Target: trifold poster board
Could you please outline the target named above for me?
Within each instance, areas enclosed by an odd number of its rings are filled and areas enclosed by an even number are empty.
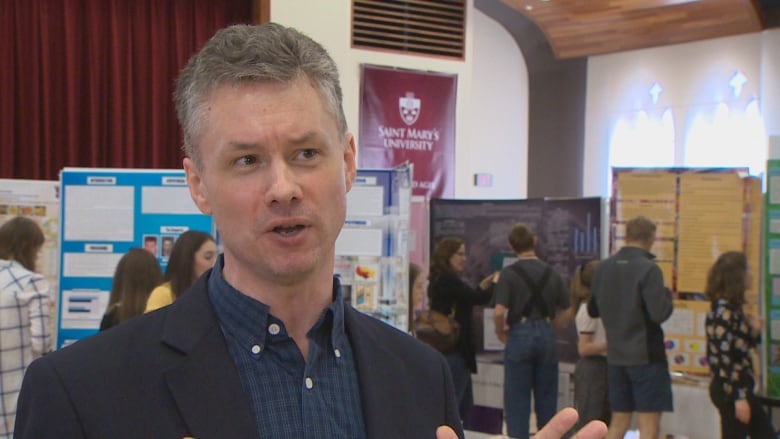
[[[49,283],[50,298],[51,334],[56,333],[56,306],[58,298],[59,266],[59,202],[60,190],[59,181],[12,179],[0,179],[0,225],[12,218],[18,216],[24,216],[34,220],[39,224],[45,236],[45,240],[36,264],[36,271],[44,276]]]
[[[403,331],[408,331],[408,295],[409,235],[412,171],[411,165],[405,164],[394,169],[386,170],[358,170],[357,177],[347,199],[347,217],[343,228],[336,242],[336,262],[335,271],[342,283],[345,299],[357,309],[373,316]]]
[[[768,161],[767,174],[768,179],[767,184],[764,245],[766,250],[764,263],[765,313],[766,328],[764,345],[766,362],[768,366],[766,376],[766,393],[770,396],[776,398],[780,397],[780,160],[774,159]]]
[[[709,374],[706,351],[705,319],[711,303],[703,294],[708,270],[720,254],[729,251],[745,251],[753,279],[759,279],[762,199],[760,179],[748,176],[744,168],[613,168],[613,194],[610,212],[610,230],[611,254],[622,247],[625,241],[625,223],[640,214],[657,223],[656,241],[651,251],[663,273],[665,282],[675,295],[674,313],[663,325],[669,367],[674,371],[702,374]],[[748,290],[748,312],[759,313],[758,281]]]
[[[182,233],[188,230],[198,230],[214,234],[212,218],[201,213],[192,201],[183,170],[145,170],[66,168],[60,174],[62,188],[60,245],[61,249],[60,274],[61,293],[59,303],[57,349],[97,332],[109,298],[113,274],[118,261],[131,247],[143,247],[157,256],[164,271],[167,264],[166,241],[171,243]]]
[[[456,236],[464,239],[467,255],[464,280],[474,286],[487,275],[514,262],[517,257],[509,250],[508,235],[514,223],[524,223],[529,226],[538,238],[536,252],[539,258],[548,263],[562,276],[567,286],[576,270],[582,263],[601,258],[602,242],[602,198],[595,197],[575,199],[483,200],[431,199],[430,204],[430,255],[436,243],[443,237]],[[500,350],[504,347],[495,337],[491,309],[487,307],[475,322],[476,346],[489,350]],[[576,346],[576,333],[573,318],[566,326],[558,329],[558,349],[560,361],[574,363],[578,357]]]

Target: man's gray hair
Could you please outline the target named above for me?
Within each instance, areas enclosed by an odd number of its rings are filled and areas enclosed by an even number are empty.
[[[336,120],[342,135],[346,135],[347,125],[342,106],[342,92],[337,68],[334,61],[321,45],[297,30],[274,23],[260,25],[233,25],[220,30],[204,45],[202,49],[190,58],[176,82],[174,97],[177,114],[183,133],[183,146],[185,154],[200,167],[200,159],[197,144],[205,114],[206,104],[215,88],[225,84],[260,82],[290,83],[302,77],[307,78],[319,93],[326,108]]]

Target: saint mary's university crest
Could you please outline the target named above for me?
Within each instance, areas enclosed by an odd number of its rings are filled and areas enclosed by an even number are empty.
[[[406,95],[399,98],[399,110],[402,120],[409,126],[413,125],[419,117],[421,105],[421,100],[415,97],[413,92],[407,92]]]

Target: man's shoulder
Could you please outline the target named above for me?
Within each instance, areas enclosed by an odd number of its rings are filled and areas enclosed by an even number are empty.
[[[163,323],[166,310],[142,315],[124,322],[109,329],[81,339],[48,354],[44,358],[58,370],[65,371],[69,374],[76,373],[112,375],[117,372],[117,368],[133,368],[144,362],[151,361],[156,346],[159,346]]]

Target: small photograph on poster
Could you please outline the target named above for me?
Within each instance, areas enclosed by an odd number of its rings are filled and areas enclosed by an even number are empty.
[[[771,346],[771,355],[769,361],[770,366],[780,367],[780,343],[772,343]]]
[[[780,240],[776,239],[770,239],[768,245],[769,245],[768,258],[769,261],[768,266],[769,274],[774,275],[780,275]]]
[[[156,257],[158,257],[158,249],[159,235],[143,235],[143,248],[149,252]]]
[[[769,335],[770,339],[775,341],[780,340],[780,310],[773,309],[769,311],[769,323],[768,321]]]
[[[772,279],[772,295],[775,296],[779,296],[780,298],[780,277],[775,277],[773,278]]]
[[[669,358],[669,362],[674,366],[690,366],[690,355],[686,353],[677,352],[675,353],[670,353]]]
[[[176,237],[171,235],[163,235],[161,239],[161,259],[166,260],[170,258]]]

